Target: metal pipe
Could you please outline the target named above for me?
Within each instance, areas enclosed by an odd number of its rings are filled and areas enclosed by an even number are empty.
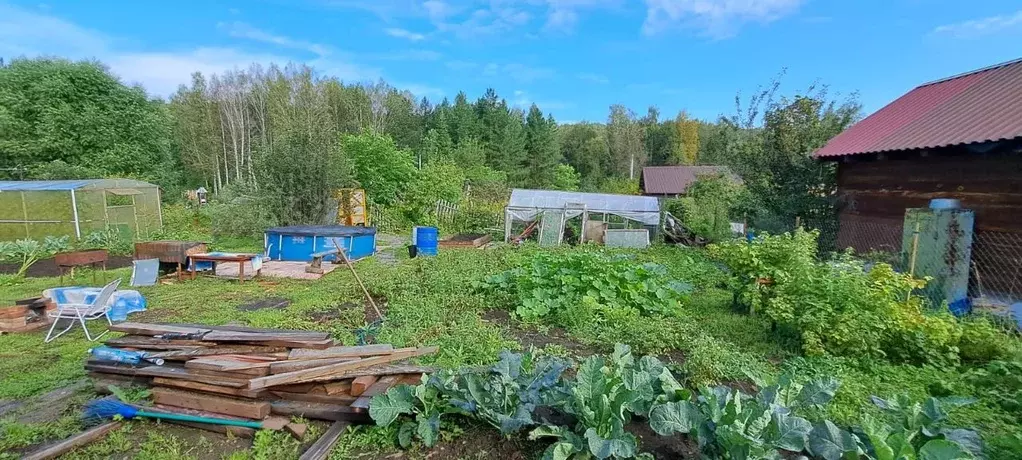
[[[79,221],[79,216],[77,206],[75,190],[71,188],[71,197],[73,212],[75,229],[76,239],[80,239],[81,235]]]

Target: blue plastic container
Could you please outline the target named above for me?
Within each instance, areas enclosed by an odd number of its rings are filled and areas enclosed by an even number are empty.
[[[376,229],[372,227],[344,226],[333,225],[312,225],[302,226],[279,227],[267,229],[264,238],[264,250],[270,260],[297,261],[311,261],[314,253],[335,249],[335,243],[345,251],[349,259],[355,260],[374,255],[376,247]],[[336,257],[332,255],[323,258],[324,261],[333,261]]]
[[[416,240],[415,245],[417,249],[417,254],[424,256],[436,256],[438,248],[438,229],[435,227],[416,227]]]

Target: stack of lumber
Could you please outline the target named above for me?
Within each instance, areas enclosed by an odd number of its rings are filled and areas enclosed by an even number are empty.
[[[113,325],[110,330],[129,334],[105,341],[106,346],[146,352],[147,358],[160,358],[166,361],[161,365],[143,363],[135,366],[95,360],[87,361],[86,368],[100,390],[110,385],[140,384],[151,386],[155,408],[197,415],[263,420],[275,416],[302,416],[306,418],[350,422],[368,422],[369,399],[399,384],[417,384],[424,373],[433,372],[432,368],[408,364],[405,360],[437,352],[437,347],[411,348],[395,348],[388,344],[341,346],[321,332],[184,324],[149,324],[125,322]],[[234,434],[246,435],[245,429],[230,428]]]

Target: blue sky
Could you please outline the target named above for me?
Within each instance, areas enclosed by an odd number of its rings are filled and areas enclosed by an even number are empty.
[[[45,55],[100,59],[126,82],[143,84],[151,94],[167,97],[196,70],[206,74],[257,63],[300,61],[349,82],[381,79],[435,101],[464,89],[473,100],[490,86],[514,105],[526,106],[534,101],[560,121],[605,120],[609,104],[622,103],[642,115],[651,103],[669,117],[683,109],[704,120],[733,111],[736,92],[751,93],[785,69],[781,92],[790,93],[817,81],[829,85],[832,95],[857,93],[869,113],[921,83],[1022,56],[1022,5],[1016,0],[854,0],[321,0],[126,2],[89,1],[0,2],[0,57]]]

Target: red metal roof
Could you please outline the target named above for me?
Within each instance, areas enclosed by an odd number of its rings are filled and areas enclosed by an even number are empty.
[[[733,177],[737,182],[741,180],[733,175],[727,167],[721,166],[710,166],[665,166],[643,167],[641,175],[641,180],[644,194],[651,195],[674,195],[683,194],[690,185],[695,182],[700,175],[721,174],[727,174]]]
[[[1001,64],[919,86],[833,138],[813,155],[817,158],[913,149],[928,148],[1010,139],[1022,137],[1022,59]]]

